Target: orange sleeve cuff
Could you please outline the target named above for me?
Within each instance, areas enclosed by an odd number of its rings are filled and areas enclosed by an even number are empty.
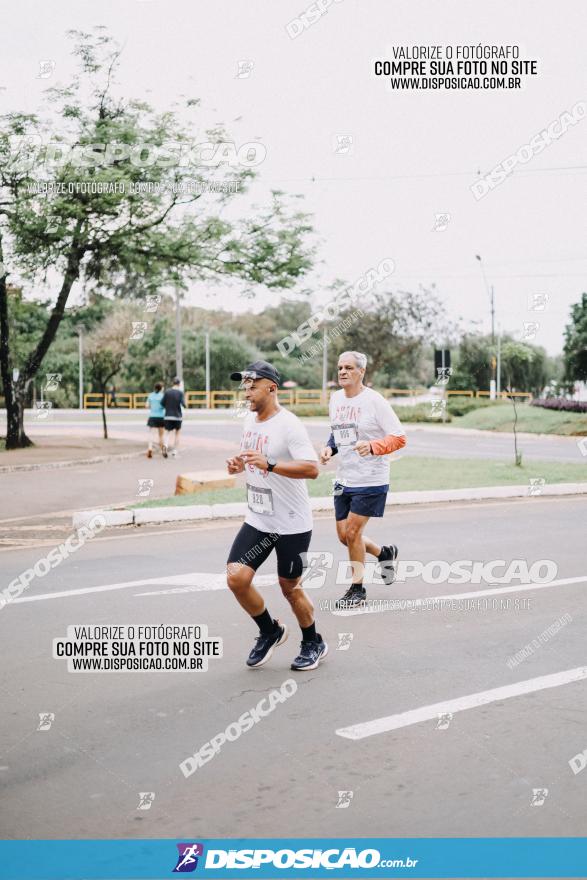
[[[406,444],[406,437],[404,436],[388,435],[381,439],[370,441],[371,448],[374,455],[383,455],[391,453],[403,448]]]

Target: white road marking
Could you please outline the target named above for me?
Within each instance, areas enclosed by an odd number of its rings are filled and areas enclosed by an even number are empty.
[[[224,572],[193,572],[184,574],[130,581],[21,597],[13,600],[11,604],[49,600],[125,589],[144,586],[166,586],[184,589],[180,592],[194,592],[223,590],[227,589]],[[555,580],[548,583],[532,584],[521,584],[515,586],[415,599],[395,599],[390,601],[419,603],[423,604],[427,602],[479,597],[568,585],[587,581],[587,576]],[[375,607],[371,610],[365,609],[332,612],[337,616],[379,613],[383,611],[398,611],[402,608],[381,608]],[[255,585],[266,586],[277,583],[277,573],[269,573],[255,576]],[[156,590],[135,594],[139,596],[152,595],[164,595],[179,592],[175,589]]]
[[[383,717],[336,730],[336,734],[345,738],[356,740],[406,727],[432,719],[437,720],[439,714],[463,711],[514,697],[587,679],[587,665],[539,677],[441,702],[393,715]]]
[[[48,600],[125,589],[142,586],[167,584],[179,588],[181,592],[207,591],[228,589],[226,583],[226,577],[224,573],[210,572],[196,572],[179,575],[137,580],[49,593],[22,597],[13,600],[10,604]],[[254,582],[261,586],[277,583],[277,574],[267,574],[256,577]],[[178,591],[172,589],[135,594],[140,596],[151,595],[162,595]]]
[[[136,597],[155,596],[190,593],[211,590],[227,590],[226,577],[223,572],[222,574],[209,575],[206,584],[195,584],[168,589],[151,591],[132,594]],[[275,573],[255,576],[254,581],[254,585],[258,587],[267,586],[271,586],[278,583],[278,576],[276,571]]]
[[[423,606],[435,602],[448,602],[454,600],[476,598],[487,596],[501,595],[532,590],[546,589],[552,587],[570,585],[587,581],[587,575],[572,578],[556,579],[546,583],[533,583],[466,592],[412,599],[408,598],[397,598],[377,599],[377,603],[404,603],[404,608],[399,604],[395,607],[383,607],[379,605],[361,607],[356,609],[336,610],[331,613],[336,616],[352,616],[356,615],[403,611],[407,610],[412,606]]]

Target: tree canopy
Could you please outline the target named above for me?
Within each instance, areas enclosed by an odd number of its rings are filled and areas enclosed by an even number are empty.
[[[70,32],[80,67],[67,86],[47,89],[48,111],[44,116],[13,111],[0,117],[0,366],[8,417],[7,448],[29,444],[22,425],[25,394],[54,340],[74,284],[86,291],[133,298],[154,292],[169,284],[184,286],[188,280],[207,281],[238,279],[250,293],[258,285],[285,289],[293,287],[312,265],[313,249],[309,219],[283,192],[273,191],[269,205],[243,208],[239,219],[229,223],[223,212],[228,203],[241,199],[255,173],[249,153],[256,153],[254,143],[244,155],[221,124],[205,131],[205,143],[195,141],[200,100],[193,97],[160,113],[143,101],[127,99],[116,92],[116,74],[122,51],[102,28],[91,33]],[[51,283],[58,290],[39,338],[24,356],[18,380],[13,381],[14,353],[7,276],[35,289]]]

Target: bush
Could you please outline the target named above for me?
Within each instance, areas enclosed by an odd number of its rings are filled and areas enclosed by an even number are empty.
[[[587,401],[577,401],[564,398],[545,398],[543,399],[533,399],[529,405],[552,410],[582,413],[587,413]]]
[[[447,407],[450,414],[456,416],[462,416],[472,411],[495,403],[495,401],[490,401],[485,399],[481,399],[465,397],[448,397]]]
[[[328,407],[317,403],[317,404],[286,405],[286,408],[297,416],[302,417],[328,417],[329,413]]]
[[[414,406],[394,406],[394,410],[401,422],[406,423],[416,423],[421,422],[442,423],[442,417],[431,415],[431,406],[427,404],[419,404]],[[298,416],[303,417],[328,417],[329,414],[328,407],[318,404],[302,404],[300,405],[287,406],[286,408]],[[444,421],[449,422],[453,419],[448,412]]]
[[[431,404],[418,404],[414,406],[394,406],[394,410],[398,417],[402,423],[416,423],[423,422],[438,423],[442,424],[442,416],[432,415],[432,409]],[[451,414],[447,412],[445,415],[445,422],[449,423],[452,419]]]

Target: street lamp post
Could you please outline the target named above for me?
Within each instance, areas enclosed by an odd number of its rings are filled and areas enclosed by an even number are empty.
[[[210,336],[209,331],[205,331],[205,376],[206,398],[206,407],[210,409]]]
[[[482,259],[480,255],[476,255],[476,259],[479,261],[484,282],[486,290],[488,294],[490,302],[491,322],[491,329],[492,343],[495,344],[495,319],[494,296],[494,290],[493,285],[489,288],[486,277]]]
[[[491,322],[491,333],[492,345],[495,345],[495,317],[494,294],[493,284],[489,289],[481,256],[477,254],[476,258],[479,262],[486,290],[488,294],[490,302]],[[495,399],[496,395],[496,362],[494,357],[492,354],[492,377],[490,381],[490,399]]]

